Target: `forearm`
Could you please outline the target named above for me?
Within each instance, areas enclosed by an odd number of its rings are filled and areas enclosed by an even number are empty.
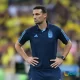
[[[68,54],[70,50],[72,45],[71,41],[68,41],[68,42],[64,49],[63,55],[66,59],[66,57]]]
[[[15,46],[16,51],[22,56],[25,61],[26,61],[26,60],[28,57],[28,55],[27,55],[22,47],[16,43]]]

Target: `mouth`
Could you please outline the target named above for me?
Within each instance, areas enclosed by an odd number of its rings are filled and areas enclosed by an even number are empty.
[[[37,20],[33,20],[36,22],[37,22]]]

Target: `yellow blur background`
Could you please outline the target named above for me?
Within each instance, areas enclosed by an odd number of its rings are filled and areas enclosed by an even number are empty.
[[[72,42],[72,47],[66,59],[62,65],[60,67],[62,71],[63,79],[64,80],[80,80],[80,0],[0,0],[0,80],[28,80],[28,76],[29,64],[23,60],[21,56],[17,53],[14,47],[15,43],[23,31],[25,29],[30,27],[34,25],[34,22],[32,14],[32,10],[34,6],[39,5],[43,5],[47,8],[48,12],[48,21],[60,27],[64,30],[71,40]],[[57,55],[61,55],[64,49],[65,44],[64,46],[59,40],[58,51]],[[31,50],[30,49],[30,44],[29,42],[25,42],[27,43],[23,46],[26,52],[27,53],[29,54]]]

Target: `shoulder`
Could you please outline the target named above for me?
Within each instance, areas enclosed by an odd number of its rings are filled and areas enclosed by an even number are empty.
[[[50,28],[55,30],[56,31],[60,31],[62,29],[60,27],[54,24],[50,24],[52,23],[48,24],[50,25]]]

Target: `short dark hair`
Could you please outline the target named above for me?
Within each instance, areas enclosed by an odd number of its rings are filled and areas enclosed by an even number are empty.
[[[37,9],[41,9],[43,13],[47,13],[47,9],[43,6],[41,5],[37,5],[39,6],[35,6],[33,9],[33,10]]]

